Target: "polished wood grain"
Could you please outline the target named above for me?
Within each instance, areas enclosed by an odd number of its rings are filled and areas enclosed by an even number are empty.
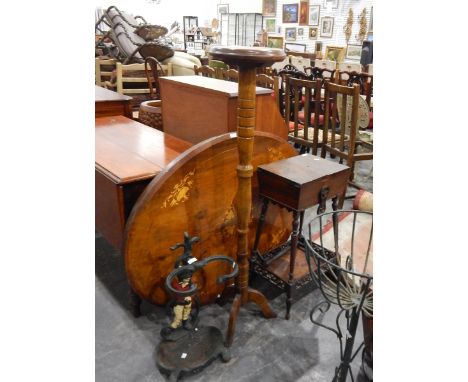
[[[121,248],[125,223],[135,202],[153,177],[163,170],[166,165],[191,146],[191,144],[122,116],[96,118],[95,125],[95,207],[96,228],[117,249]]]
[[[193,255],[200,259],[216,254],[223,254],[237,259],[237,238],[236,231],[238,211],[236,207],[238,154],[236,133],[232,133],[212,138],[188,149],[153,179],[139,199],[133,210],[126,226],[125,261],[128,278],[132,287],[142,298],[159,305],[165,304],[168,298],[164,285],[165,278],[173,268],[176,258],[181,255],[179,251],[171,251],[169,247],[180,241],[181,236],[185,230],[192,236],[198,236],[202,239],[193,248]],[[252,158],[252,171],[259,165],[296,155],[295,150],[285,141],[273,135],[259,132],[255,137],[255,145]],[[273,208],[265,224],[265,235],[260,244],[261,249],[266,250],[286,239],[290,232],[291,219],[287,211]],[[199,287],[201,304],[212,303],[224,287],[216,284],[216,275],[220,275],[223,270],[215,265],[195,274],[194,280]],[[254,233],[261,206],[258,197],[258,187],[255,176],[252,183],[252,197],[253,203],[252,218],[248,223],[248,230]],[[252,247],[254,236],[249,235],[249,247]]]
[[[257,171],[260,187],[260,194],[272,200],[297,211],[301,211],[320,203],[319,195],[320,191],[323,186],[327,186],[329,190],[328,194],[330,198],[343,195],[346,192],[347,180],[350,173],[350,168],[341,164],[315,156],[307,154],[303,154],[295,157],[260,166]]]
[[[96,85],[95,88],[95,118],[101,117],[119,115],[123,115],[130,118],[132,117],[131,108],[131,103],[132,97],[126,96],[104,88]]]
[[[172,135],[193,143],[197,143],[217,135],[237,131],[238,83],[199,76],[178,76],[175,77],[160,78],[163,106],[163,121],[164,131]],[[286,140],[288,132],[274,99],[271,95],[272,91],[265,88],[255,87],[257,111],[255,118],[256,130],[273,133]]]
[[[265,318],[276,318],[276,313],[272,310],[263,294],[248,287],[249,277],[249,266],[248,257],[250,253],[249,242],[249,231],[248,226],[252,209],[252,195],[251,186],[253,171],[253,163],[252,158],[253,154],[258,148],[254,143],[256,109],[256,67],[269,66],[274,62],[281,61],[286,57],[284,51],[278,49],[213,46],[210,50],[211,58],[220,60],[239,67],[239,93],[237,114],[238,118],[237,133],[238,138],[237,143],[238,155],[237,176],[238,180],[236,205],[237,211],[237,256],[239,264],[239,272],[236,282],[237,293],[235,302],[240,298],[240,304],[244,305],[253,301],[261,310]],[[225,342],[229,347],[232,343],[235,330],[235,323],[239,310],[238,306],[233,306],[230,313],[230,318]]]
[[[274,62],[283,61],[286,57],[284,50],[280,49],[267,48],[263,47],[226,46],[211,46],[209,53],[210,58],[224,62],[230,65],[239,66],[250,67],[252,68],[264,66],[271,66]]]

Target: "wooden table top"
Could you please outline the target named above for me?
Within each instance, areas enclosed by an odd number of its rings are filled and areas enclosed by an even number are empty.
[[[132,97],[124,95],[121,94],[111,90],[95,85],[95,102],[99,102],[120,101],[127,101],[132,99]]]
[[[208,92],[212,92],[226,97],[233,98],[238,96],[238,82],[233,82],[195,75],[189,76],[173,76],[160,78],[161,83],[166,82],[171,82],[176,83],[180,86],[193,89],[194,88],[205,88]],[[265,94],[271,94],[273,90],[265,88],[256,87],[256,95]]]
[[[97,169],[118,184],[123,184],[154,177],[158,173],[182,152],[191,147],[190,143],[147,126],[123,116],[100,117],[95,119],[95,165]]]

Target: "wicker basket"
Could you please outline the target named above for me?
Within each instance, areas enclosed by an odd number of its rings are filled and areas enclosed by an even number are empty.
[[[162,100],[152,100],[150,101],[145,101],[140,104],[139,113],[139,118],[140,122],[156,129],[163,131],[162,108]]]

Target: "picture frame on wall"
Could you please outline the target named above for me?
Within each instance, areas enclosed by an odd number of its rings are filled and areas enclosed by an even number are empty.
[[[342,62],[344,60],[346,52],[346,48],[343,46],[332,46],[328,45],[326,48],[325,55],[325,59],[330,61],[334,61],[338,63]]]
[[[346,59],[360,61],[362,52],[362,45],[348,44],[346,52]]]
[[[308,21],[308,25],[311,26],[319,26],[320,9],[320,5],[309,5]]]
[[[272,48],[274,48],[283,49],[284,39],[283,37],[279,36],[268,36],[267,39],[267,47]]]
[[[295,41],[296,39],[296,28],[285,28],[285,40],[288,41]]]
[[[274,18],[270,18],[272,19],[265,19],[265,29],[267,33],[275,33],[276,31],[276,19]]]
[[[276,16],[276,4],[277,4],[276,0],[263,0],[262,5],[262,15],[266,17],[272,17]]]
[[[304,32],[304,28],[298,28],[297,31],[297,36],[303,36]]]
[[[295,4],[283,4],[282,12],[282,23],[297,23],[298,21],[298,5],[297,3]]]
[[[318,36],[318,28],[309,28],[309,39],[312,40],[316,40]]]
[[[320,20],[320,37],[326,37],[331,38],[333,34],[334,18],[332,17],[322,17]]]
[[[300,4],[299,23],[299,25],[308,25],[308,18],[309,6],[309,2],[307,1],[301,1]]]
[[[285,43],[284,49],[288,51],[304,53],[306,50],[306,44],[290,43]]]
[[[218,4],[217,6],[217,10],[218,14],[222,14],[229,13],[229,4]]]
[[[324,0],[324,6],[326,9],[330,9],[330,8],[334,10],[338,9],[339,4],[339,0]]]

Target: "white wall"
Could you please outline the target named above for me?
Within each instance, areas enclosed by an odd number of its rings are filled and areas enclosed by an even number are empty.
[[[217,4],[229,4],[229,13],[262,13],[262,0],[161,0],[161,4],[153,4],[146,0],[110,0],[96,3],[96,7],[106,8],[114,4],[121,10],[136,15],[141,15],[150,23],[169,27],[174,21],[178,21],[182,29],[183,25],[183,16],[199,16],[199,26],[210,26],[212,18],[217,18]],[[371,6],[373,5],[373,0],[339,0],[338,10],[326,10],[323,0],[310,0],[310,4],[320,4],[320,17],[330,16],[335,18],[332,38],[322,38],[319,33],[317,40],[323,42],[323,53],[327,45],[347,46],[343,30],[348,14],[348,10],[351,6],[355,14],[350,44],[357,44],[356,36],[359,30],[359,23],[358,18],[363,8],[367,8],[367,18],[369,23]],[[282,24],[282,4],[300,3],[300,0],[277,0],[276,25],[281,27],[281,34],[284,38],[285,27],[304,28],[304,36],[297,36],[295,42],[307,44],[307,51],[315,51],[315,40],[309,40],[309,27],[293,23]]]
[[[325,53],[325,48],[327,45],[342,46],[346,46],[346,41],[343,29],[348,16],[349,7],[353,8],[354,18],[351,37],[348,44],[358,44],[356,36],[359,30],[359,16],[363,9],[367,7],[367,21],[369,25],[371,7],[373,4],[373,0],[339,0],[338,9],[334,10],[326,10],[323,0],[310,0],[308,5],[320,5],[320,18],[327,16],[334,17],[333,36],[330,38],[320,37],[320,21],[318,27],[318,35],[317,40],[309,40],[309,26],[300,26],[299,23],[282,23],[282,8],[283,4],[289,4],[298,3],[300,8],[299,0],[295,1],[287,0],[277,0],[276,21],[276,27],[281,26],[281,34],[270,33],[271,36],[280,36],[285,37],[285,28],[303,28],[304,32],[303,36],[297,36],[295,41],[289,41],[293,43],[307,44],[306,50],[313,52],[315,49],[315,42],[320,40],[323,44],[322,52]]]
[[[199,16],[199,26],[211,26],[211,19],[218,18],[217,11],[217,4],[229,4],[229,13],[261,13],[262,9],[262,0],[165,0],[161,0],[161,4],[154,4],[146,0],[110,0],[108,1],[101,1],[96,3],[96,7],[107,8],[112,5],[114,5],[121,10],[132,14],[142,16],[150,23],[169,27],[174,21],[178,21],[183,28],[183,16]]]

